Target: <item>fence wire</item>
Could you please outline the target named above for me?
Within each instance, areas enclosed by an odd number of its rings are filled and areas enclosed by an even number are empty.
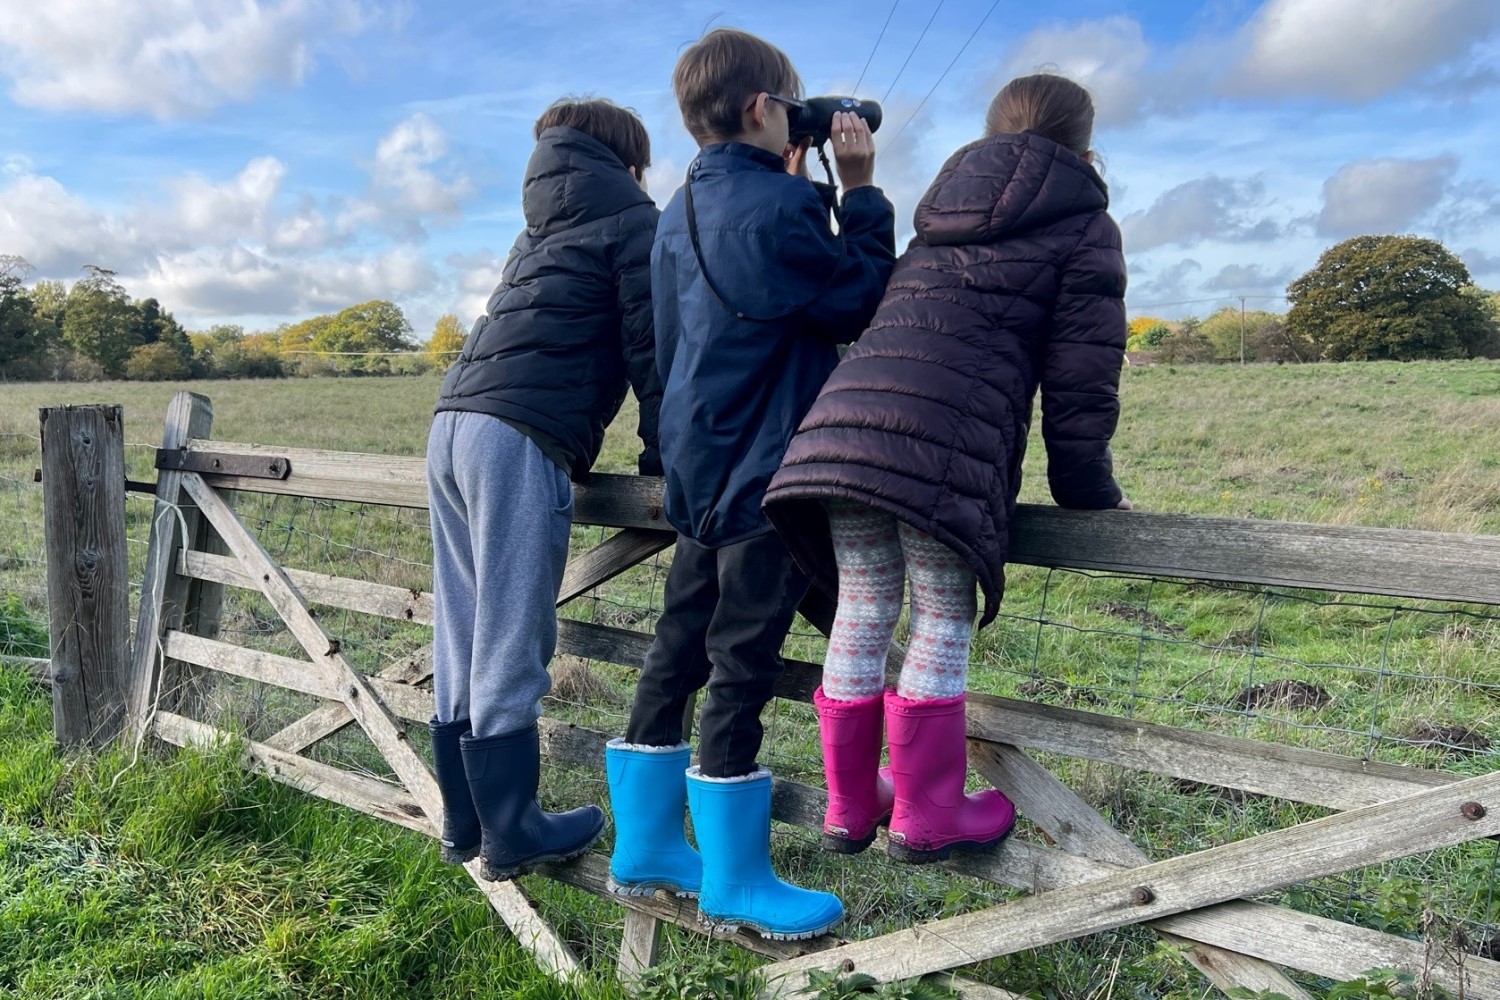
[[[15,432],[0,432],[0,659],[34,664],[49,657],[43,490],[37,476],[41,463],[39,435]],[[140,587],[149,540],[154,502],[150,496],[126,493],[126,529],[130,610],[132,617],[138,612]],[[154,478],[155,446],[139,443],[125,444],[126,478],[149,481]]]
[[[1499,768],[1495,718],[1500,682],[1492,669],[1500,649],[1500,613],[1491,607],[1012,566],[1003,614],[975,642],[970,690],[1082,710],[1466,775]],[[1481,841],[1267,894],[1266,901],[1492,958],[1500,957],[1500,923],[1495,897],[1500,841]],[[1325,809],[1044,753],[1043,761],[1154,859],[1184,854],[1317,818]],[[292,497],[237,494],[236,512],[276,560],[285,566],[420,591],[431,589],[431,551],[426,512]],[[995,904],[1016,894],[987,882],[893,863],[874,850],[851,860],[824,854],[809,831],[777,826],[774,858],[784,877],[837,891],[849,907],[849,936],[864,937]],[[0,578],[0,655],[46,657],[45,565],[35,437],[0,435]],[[1192,983],[1194,975],[1145,929],[1130,928],[987,963],[975,974],[1021,992],[1070,984],[1063,996],[1089,996],[1112,976],[1129,974],[1137,996],[1161,995]],[[545,711],[554,718],[612,735],[624,732],[635,671],[620,665],[559,655]],[[671,552],[655,556],[561,609],[562,617],[653,633]],[[317,605],[317,616],[356,668],[373,675],[421,652],[431,641],[430,627]],[[311,697],[225,676],[213,677],[205,719],[263,741],[320,704]],[[767,710],[764,762],[782,777],[818,785],[823,769],[812,706],[776,700]],[[527,884],[565,934],[602,955],[619,938],[620,908],[540,879]],[[217,636],[228,643],[302,659],[301,649],[260,594],[230,588],[225,597]],[[551,762],[543,784],[549,804],[608,803],[602,769]],[[353,726],[309,749],[308,756],[387,781],[395,775]],[[150,524],[151,499],[132,497],[128,508],[133,580],[138,580]],[[824,640],[800,618],[787,655],[818,663]],[[667,953],[689,956],[724,946],[673,931]],[[580,526],[574,529],[574,554],[604,540],[607,529]],[[149,449],[130,448],[131,475],[149,478]],[[415,725],[412,740],[426,752],[424,727]]]

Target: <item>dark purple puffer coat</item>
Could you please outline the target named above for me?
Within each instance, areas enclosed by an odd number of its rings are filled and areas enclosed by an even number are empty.
[[[837,575],[823,501],[840,498],[867,503],[927,533],[966,557],[986,595],[982,625],[994,619],[1002,596],[1008,541],[1036,390],[1042,388],[1042,425],[1052,497],[1063,508],[1113,508],[1123,496],[1113,477],[1109,442],[1118,422],[1118,386],[1127,332],[1123,298],[1127,281],[1118,228],[1107,213],[1107,187],[1093,168],[1067,149],[1034,134],[989,137],[960,149],[946,163],[915,211],[917,235],[900,260],[870,327],[849,350],[801,424],[766,495],[765,509],[800,564],[825,591],[836,592]]]

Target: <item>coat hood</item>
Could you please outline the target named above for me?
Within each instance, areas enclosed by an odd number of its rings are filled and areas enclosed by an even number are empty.
[[[523,210],[528,230],[533,236],[544,237],[619,213],[637,204],[652,204],[652,200],[627,171],[617,156],[603,144],[585,133],[559,125],[543,132],[528,163],[523,186]]]
[[[997,135],[968,144],[950,157],[922,199],[914,215],[918,241],[931,245],[985,244],[1020,235],[1071,216],[1102,211],[1108,207],[1107,187],[1097,172],[1074,153],[1049,139],[1029,133]]]

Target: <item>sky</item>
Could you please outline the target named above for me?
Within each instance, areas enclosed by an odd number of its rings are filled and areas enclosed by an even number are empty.
[[[1012,0],[760,0],[731,9],[721,0],[500,0],[486,4],[425,0],[0,0],[0,253],[25,256],[39,278],[75,279],[85,263],[112,268],[133,297],[155,296],[193,330],[227,322],[259,330],[376,297],[396,300],[424,339],[441,313],[457,312],[466,327],[482,310],[521,222],[520,187],[536,116],[559,95],[601,95],[639,110],[654,140],[650,192],[664,205],[695,153],[669,91],[676,56],[709,26],[737,26],[764,36],[788,52],[811,93],[849,93],[885,103],[875,178],[894,202],[903,243],[922,192],[950,153],[980,135],[985,106],[1008,78],[1043,69],[1069,75],[1091,88],[1099,111],[1095,142],[1125,239],[1132,315],[1201,315],[1245,297],[1250,308],[1281,309],[1284,286],[1337,240],[1361,233],[1414,233],[1443,240],[1487,287],[1500,283],[1500,0],[1069,0],[1048,5]]]

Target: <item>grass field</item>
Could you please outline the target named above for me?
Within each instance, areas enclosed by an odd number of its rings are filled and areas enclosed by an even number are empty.
[[[441,868],[422,839],[242,774],[226,757],[186,755],[59,761],[50,753],[47,697],[15,671],[0,675],[0,990],[19,997],[157,997],[618,996],[604,962],[622,921],[619,908],[537,880],[528,883],[549,917],[600,966],[598,981],[564,991],[533,972],[465,880]],[[1056,573],[1016,568],[1002,619],[975,646],[973,689],[1468,773],[1494,770],[1500,621],[1481,609]],[[1139,507],[1155,510],[1500,534],[1500,363],[1150,369],[1127,372],[1116,456],[1121,481]],[[0,653],[39,655],[39,519],[34,486],[36,407],[71,402],[124,402],[132,475],[145,479],[167,401],[178,385],[7,385],[0,412],[0,600]],[[215,402],[215,437],[231,440],[420,455],[438,383],[427,378],[197,384]],[[1424,906],[1489,950],[1496,844],[1449,851],[1278,894],[1278,902],[1418,937]],[[252,500],[239,510],[285,564],[425,588],[428,548],[421,513],[282,500]],[[1318,811],[1062,760],[1048,762],[1154,856],[1178,853],[1314,817]],[[985,964],[976,975],[1043,999],[1202,997],[1203,981],[1144,933],[1122,932]],[[776,838],[782,868],[839,890],[861,935],[994,902],[995,889],[969,881],[822,856],[799,835]],[[561,663],[553,714],[609,732],[620,727],[630,675],[609,665]],[[650,631],[664,563],[657,559],[566,612]],[[805,706],[776,705],[766,757],[778,773],[818,781],[812,718]],[[258,736],[308,707],[306,700],[222,684],[215,697],[222,724]],[[356,662],[368,668],[425,640],[425,629],[327,617]],[[293,652],[265,606],[240,596],[226,608],[225,630],[234,640],[276,652]],[[613,429],[600,468],[628,472],[637,447],[628,413]],[[671,955],[700,970],[712,958],[744,962],[696,936],[672,934]],[[548,784],[566,802],[604,794],[596,775],[553,773]],[[325,760],[382,772],[380,761],[351,736],[324,749]],[[1046,502],[1039,447],[1032,449],[1024,499]],[[1256,684],[1301,683],[1300,696],[1256,700]],[[145,539],[149,506],[131,501],[131,538]],[[819,643],[799,636],[794,651],[815,659]],[[598,537],[598,529],[577,529],[580,544]]]

